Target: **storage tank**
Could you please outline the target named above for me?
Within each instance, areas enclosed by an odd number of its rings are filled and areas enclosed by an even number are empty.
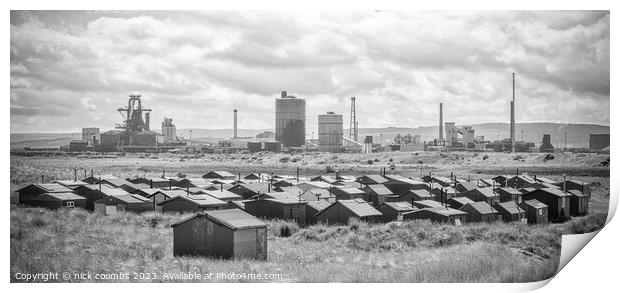
[[[298,147],[305,144],[305,101],[306,100],[287,95],[286,91],[281,92],[281,98],[276,98],[275,103],[275,132],[276,140],[281,142],[286,147]]]
[[[281,152],[282,143],[278,141],[267,141],[269,142],[265,142],[265,149],[266,151],[275,152]]]
[[[328,112],[325,114],[318,116],[318,127],[319,149],[322,152],[343,152],[342,136],[343,138],[343,116],[332,112]]]

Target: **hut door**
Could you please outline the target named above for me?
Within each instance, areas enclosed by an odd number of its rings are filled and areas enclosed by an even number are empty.
[[[111,215],[116,214],[116,206],[114,205],[106,205],[105,208],[105,214],[107,215]]]

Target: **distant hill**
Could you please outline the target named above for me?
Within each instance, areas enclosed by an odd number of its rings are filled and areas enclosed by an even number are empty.
[[[570,147],[588,147],[590,134],[610,134],[610,127],[606,126],[590,124],[530,123],[516,123],[516,139],[521,141],[521,130],[523,130],[523,140],[540,144],[543,134],[551,134],[552,144],[557,147],[564,147],[564,133],[567,132],[567,142]],[[27,147],[58,147],[62,145],[68,145],[71,140],[81,138],[81,133],[11,133],[11,149]],[[382,133],[384,140],[392,141],[396,135],[416,134],[421,136],[422,141],[428,141],[438,137],[438,126],[429,126],[413,128],[394,127],[380,128],[359,128],[359,135],[360,142],[367,135],[373,135],[373,141],[378,142]],[[476,136],[484,136],[486,140],[495,140],[509,137],[509,123],[484,123],[472,125],[476,132]],[[201,141],[213,141],[232,136],[232,129],[192,129],[192,140]],[[266,129],[238,129],[238,137],[254,137]],[[178,129],[177,134],[189,139],[189,129]],[[344,133],[348,137],[349,130],[345,128]],[[309,128],[308,133],[315,131]]]

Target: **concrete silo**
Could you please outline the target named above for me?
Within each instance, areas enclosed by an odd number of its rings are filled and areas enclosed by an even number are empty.
[[[281,98],[276,98],[275,103],[275,132],[276,140],[282,142],[283,146],[288,147],[299,147],[305,144],[305,101],[306,100],[287,95],[286,91],[282,91]]]
[[[318,116],[318,127],[319,149],[322,152],[343,152],[343,144],[342,140],[343,134],[343,116],[332,112],[328,112]]]

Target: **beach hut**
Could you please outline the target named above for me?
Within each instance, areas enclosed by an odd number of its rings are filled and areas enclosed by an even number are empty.
[[[415,201],[411,202],[413,206],[419,209],[428,208],[444,207],[441,202],[440,202],[433,200],[423,200],[419,201]]]
[[[311,225],[311,224],[315,224],[316,222],[315,216],[320,212],[329,206],[330,206],[331,203],[327,201],[323,200],[316,200],[314,201],[308,201],[306,204],[306,224]]]
[[[359,177],[354,181],[363,185],[378,184],[383,184],[387,182],[388,180],[384,177],[380,175],[366,175]]]
[[[486,202],[476,202],[472,203],[469,203],[458,209],[465,212],[468,214],[467,219],[468,222],[489,222],[489,223],[501,220],[501,216],[498,211],[493,208]]]
[[[450,208],[442,207],[437,207],[433,208],[425,208],[416,210],[403,214],[403,220],[426,219],[435,222],[446,223],[450,223],[459,226],[467,222],[467,213],[462,211]]]
[[[350,218],[356,218],[362,221],[373,222],[377,222],[381,221],[382,213],[372,207],[372,206],[362,199],[356,198],[357,199],[343,200],[338,200],[323,210],[318,213],[315,217],[317,223],[323,222],[329,224],[335,224],[348,225]]]
[[[74,193],[68,192],[64,193],[44,193],[34,197],[30,199],[30,205],[37,207],[41,207],[46,208],[51,210],[55,210],[61,208],[86,208],[86,199]]]
[[[244,199],[248,199],[253,197],[259,194],[263,194],[275,191],[279,191],[281,189],[273,189],[269,182],[254,182],[251,183],[238,184],[227,190],[231,192],[240,196]]]
[[[73,193],[72,189],[64,186],[57,183],[49,183],[45,184],[31,184],[22,188],[17,191],[20,204],[26,205],[30,205],[30,199],[42,194],[47,193]]]
[[[513,201],[504,202],[496,203],[494,207],[501,216],[502,220],[506,222],[512,222],[514,221],[527,223],[527,219],[525,214],[525,210],[521,208]]]
[[[538,201],[538,200],[533,199],[531,200],[525,200],[519,205],[525,212],[528,224],[548,224],[548,206]]]
[[[549,221],[562,222],[570,219],[570,194],[566,193],[561,190],[553,188],[543,188],[528,192],[522,195],[523,201],[528,200],[535,199],[548,206],[548,213]]]
[[[153,203],[148,199],[138,195],[134,194],[125,194],[121,195],[116,195],[108,196],[99,200],[94,203],[95,210],[94,208],[95,213],[105,215],[114,214],[119,211],[123,211],[139,213],[142,212],[153,211]]]
[[[113,195],[120,195],[129,194],[125,190],[118,188],[111,188],[104,185],[95,184],[93,185],[85,185],[77,187],[73,192],[76,194],[81,196],[86,199],[86,204],[85,208],[92,211],[94,210],[94,203],[99,200],[105,197]]]
[[[215,258],[241,259],[245,258],[267,260],[267,225],[255,217],[238,209],[205,211],[194,214],[172,225],[173,231],[173,255],[178,256],[190,255],[197,256],[205,256]]]
[[[417,208],[413,207],[410,202],[385,202],[378,206],[377,210],[381,212],[383,216],[382,217],[383,222],[399,221],[403,221],[403,214],[409,212],[416,210]]]
[[[363,190],[365,194],[364,198],[367,202],[371,203],[375,206],[378,206],[386,202],[387,197],[394,195],[387,187],[381,184],[371,184],[364,186]]]
[[[300,201],[296,198],[282,197],[284,198],[264,198],[246,201],[244,205],[246,212],[254,216],[259,218],[272,219],[293,220],[302,226],[306,224],[306,201]]]
[[[502,202],[518,202],[518,203],[522,202],[522,198],[521,197],[523,192],[519,190],[513,188],[509,188],[501,187],[502,188],[498,188],[494,189],[495,193],[500,196],[499,197],[499,201]]]
[[[156,204],[161,207],[161,212],[176,212],[183,213],[203,211],[222,209],[230,208],[229,207],[228,203],[205,194],[191,194],[187,195],[176,196]]]

